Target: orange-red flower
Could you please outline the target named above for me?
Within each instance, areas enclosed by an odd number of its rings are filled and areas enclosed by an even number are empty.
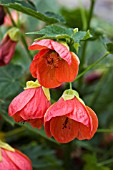
[[[40,84],[45,87],[48,88],[54,88],[61,85],[64,82],[71,82],[75,79],[78,72],[79,60],[77,56],[72,52],[69,51],[68,47],[61,43],[48,39],[45,39],[34,42],[29,48],[31,50],[40,50],[40,51],[34,58],[30,66],[30,70],[33,77],[37,78]]]
[[[74,91],[72,90],[69,91],[69,90],[64,93],[65,94],[59,100],[59,101],[52,105],[50,107],[46,112],[44,118],[45,125],[44,123],[46,133],[48,137],[49,137],[53,136],[56,140],[57,141],[61,143],[66,143],[71,141],[75,138],[78,138],[79,140],[90,139],[92,138],[97,129],[98,125],[98,120],[96,115],[92,109],[85,105],[79,97],[74,95]]]
[[[43,90],[45,89],[41,87],[37,82],[36,82],[31,81],[27,82],[27,88],[16,97],[13,100],[9,106],[8,113],[9,111],[9,115],[13,117],[16,122],[28,122],[34,127],[41,128],[43,123],[43,118],[46,111],[50,105],[50,102],[47,95],[48,95],[46,91]]]
[[[32,170],[32,165],[30,159],[28,157],[18,150],[15,149],[11,147],[7,144],[4,143],[3,145],[2,143],[3,147],[0,146],[0,170]],[[0,144],[1,146],[1,142],[0,140]]]

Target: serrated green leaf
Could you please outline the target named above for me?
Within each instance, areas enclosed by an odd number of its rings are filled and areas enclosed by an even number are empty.
[[[7,110],[8,106],[11,101],[13,97],[15,97],[16,94],[20,92],[21,89],[19,81],[22,75],[22,68],[20,66],[9,64],[9,65],[2,67],[0,67],[0,114],[1,114],[3,119],[12,125],[14,125],[15,122],[14,121],[11,117],[8,116]]]
[[[6,99],[8,97],[15,95],[15,93],[16,93],[20,90],[20,86],[19,81],[22,75],[22,68],[20,66],[9,64],[11,65],[3,66],[5,67],[0,67],[0,98],[2,99]]]
[[[39,31],[26,33],[27,34],[37,34],[38,36],[39,37],[35,40],[48,39],[57,39],[55,40],[64,39],[69,43],[71,42],[72,43],[76,43],[77,45],[78,46],[79,46],[79,42],[82,40],[86,40],[92,36],[90,35],[89,31],[85,32],[87,31],[82,31],[74,32],[75,29],[63,27],[64,26],[53,25],[49,25],[51,26],[46,26],[46,27],[40,30]]]
[[[111,53],[112,55],[113,53],[113,43],[108,43],[106,44],[107,48],[107,51]]]
[[[89,29],[86,33],[86,31],[80,31],[73,35],[73,38],[76,43],[78,43],[82,40],[86,40],[92,37],[89,31]]]
[[[61,39],[65,38],[63,39],[70,38],[73,33],[73,29],[60,26],[56,25],[50,25],[52,26],[47,26],[39,31],[26,33],[27,34],[38,34],[40,37],[36,39],[44,39],[45,37],[45,39],[49,38],[52,39]]]
[[[63,20],[63,18],[61,17],[58,16],[60,15],[55,15],[54,13],[54,16],[52,12],[50,16],[50,13],[48,17],[48,14],[44,14],[39,12],[40,11],[37,11],[33,3],[32,2],[27,0],[28,1],[12,0],[7,0],[3,1],[5,0],[0,0],[0,4],[5,6],[16,10],[24,13],[31,16],[43,21],[49,24],[60,22],[64,21]]]

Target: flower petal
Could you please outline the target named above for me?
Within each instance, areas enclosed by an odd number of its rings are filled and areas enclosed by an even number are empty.
[[[30,66],[30,71],[33,77],[36,78],[37,78],[37,74],[36,71],[37,73],[38,64],[37,63],[39,62],[38,59],[40,60],[44,60],[43,59],[42,57],[47,54],[49,50],[45,49],[47,50],[42,50],[37,54],[35,55],[32,62]]]
[[[10,159],[13,163],[14,161],[14,163],[17,167],[19,170],[32,170],[31,162],[30,159],[27,159],[29,158],[20,152],[21,151],[15,150],[15,152],[11,152],[7,150],[5,151],[7,155]]]
[[[0,170],[17,170],[18,167],[12,162],[5,152],[5,150],[3,149],[1,149],[2,157],[2,161],[0,161]]]
[[[54,50],[58,53],[60,57],[66,61],[68,61],[66,62],[70,65],[72,61],[71,60],[71,55],[67,47],[64,45],[55,41],[51,41],[51,45],[52,44]]]
[[[30,123],[32,127],[40,129],[42,127],[43,123],[43,118],[39,118],[41,119],[32,119],[28,121],[26,121]]]
[[[74,101],[72,102],[71,102],[73,106],[71,107],[73,107],[73,111],[67,115],[67,117],[74,120],[78,122],[80,122],[88,127],[91,127],[91,120],[90,122],[91,118],[91,117],[88,112],[85,106],[86,105],[83,105],[76,97],[70,101]],[[69,101],[68,99],[66,102]]]
[[[56,140],[57,141],[61,143],[67,143],[71,141],[77,136],[78,130],[77,130],[75,121],[66,117],[67,116],[62,116],[53,118],[52,119],[50,122],[50,130],[52,135]]]
[[[74,57],[77,55],[71,55],[72,57],[72,61],[71,65],[67,65],[69,64],[64,60],[60,60],[58,65],[58,69],[57,67],[56,70],[55,75],[58,81],[61,82],[70,82],[74,81],[74,80],[76,77],[78,73],[78,69],[79,63],[77,58]],[[69,53],[72,54],[74,53]]]
[[[24,120],[28,120],[32,119],[41,118],[45,115],[44,114],[50,105],[50,103],[45,96],[43,91],[42,88],[43,87],[38,87],[40,88],[35,88],[35,93],[33,97],[20,112],[19,114]]]
[[[23,110],[23,108],[31,99],[34,95],[35,93],[35,89],[28,89],[22,92],[16,97],[15,97],[11,103],[10,104],[8,110],[9,115],[12,116],[17,112],[21,110],[22,108]]]
[[[36,50],[49,49],[47,48],[52,49],[53,49],[52,44],[51,46],[51,41],[54,41],[49,39],[48,39],[45,39],[41,40],[33,42],[33,43],[30,47],[29,45],[29,50]]]
[[[90,107],[86,106],[86,110],[87,109],[90,116],[92,120],[91,125],[91,131],[93,132],[91,132],[93,135],[96,131],[98,127],[98,119],[95,113]]]
[[[51,66],[47,65],[47,62],[45,58],[40,58],[38,59],[33,61],[31,66],[30,69],[31,73],[35,78],[36,76],[38,80],[41,85],[47,88],[52,88],[57,87],[61,85],[62,84],[58,81],[57,80],[55,76],[55,68],[51,68]],[[33,66],[36,68],[37,66],[37,69],[34,69]]]

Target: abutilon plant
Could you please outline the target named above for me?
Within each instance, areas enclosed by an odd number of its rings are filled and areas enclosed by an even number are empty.
[[[44,123],[45,131],[48,137],[52,137],[52,136],[60,143],[67,143],[71,141],[76,138],[80,140],[84,140],[86,139],[88,140],[92,138],[96,131],[98,126],[98,121],[97,117],[95,113],[92,109],[85,105],[83,101],[79,98],[79,96],[77,92],[71,89],[65,91],[64,92],[61,98],[55,103],[49,107],[45,114],[44,119]]]
[[[8,112],[11,117],[13,117],[16,122],[28,122],[32,125],[31,126],[35,127],[39,129],[42,127],[43,123],[44,115],[46,111],[50,105],[50,98],[49,89],[47,89],[41,86],[38,82],[29,81],[25,84],[27,84],[27,86],[23,92],[22,92],[16,97],[13,100],[10,104],[9,107]]]
[[[33,77],[37,78],[40,84],[45,87],[48,88],[54,88],[59,86],[64,82],[73,82],[76,77],[78,73],[79,61],[79,59],[76,54],[70,51],[69,52],[69,48],[66,43],[57,42],[50,39],[45,39],[36,41],[28,48],[31,50],[39,50],[39,53],[35,55],[35,56],[30,66],[30,71]]]
[[[0,170],[32,170],[32,165],[30,159],[28,157],[18,150],[13,148],[9,145],[8,144],[3,142],[0,139]]]

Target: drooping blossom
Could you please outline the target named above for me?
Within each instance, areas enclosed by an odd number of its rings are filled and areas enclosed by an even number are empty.
[[[1,155],[0,160],[0,170],[32,170],[32,165],[30,159],[28,157],[18,150],[13,148],[9,145],[8,144],[1,141],[0,142],[0,157]]]
[[[72,52],[69,51],[69,47],[68,46],[63,44],[64,43],[57,42],[50,39],[42,39],[44,40],[39,40],[34,42],[29,48],[31,50],[40,50],[39,52],[34,58],[30,66],[30,71],[33,77],[37,78],[40,84],[45,87],[48,88],[54,88],[59,86],[64,82],[73,82],[76,77],[78,73],[79,60],[77,56]]]
[[[1,4],[0,7],[0,24],[1,26],[4,22],[5,14],[4,8]]]
[[[57,141],[61,143],[67,143],[71,141],[76,138],[80,140],[84,140],[86,139],[88,140],[92,138],[96,131],[98,126],[98,120],[96,115],[94,111],[83,103],[83,101],[81,100],[76,92],[72,90],[69,90],[65,91],[62,97],[57,102],[50,106],[50,107],[46,112],[44,118],[44,124],[46,133],[48,137],[52,137],[53,136],[56,140]]]
[[[19,38],[19,32],[18,28],[13,28],[9,30],[4,37],[1,43],[0,44],[0,66],[3,66],[8,64],[11,60],[15,52],[15,48]]]
[[[42,87],[38,82],[28,81],[27,84],[27,86],[24,91],[20,93],[17,97],[15,97],[9,106],[9,107],[8,111],[10,116],[13,117],[16,122],[29,122],[32,126],[37,128],[40,129],[42,127],[43,123],[43,118],[46,111],[50,105],[49,96],[49,90]]]

